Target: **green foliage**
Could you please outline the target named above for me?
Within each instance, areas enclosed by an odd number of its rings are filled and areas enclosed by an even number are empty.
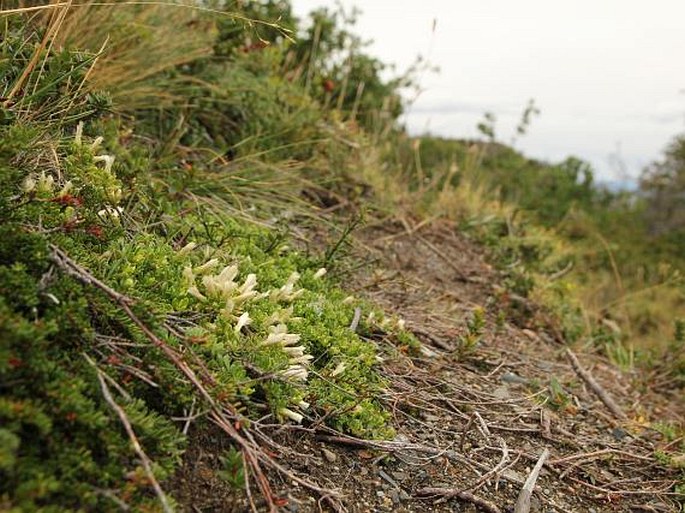
[[[94,64],[95,56],[64,50],[57,50],[53,47],[45,48],[41,41],[43,35],[39,25],[34,25],[19,17],[3,18],[2,39],[0,43],[0,95],[3,99],[0,114],[0,125],[6,125],[17,119],[37,121],[48,124],[67,124],[96,115],[109,108],[108,96],[101,94],[88,94],[82,90],[82,84],[89,69]]]
[[[649,234],[666,244],[673,246],[674,254],[685,255],[685,247],[682,243],[685,235],[685,136],[681,136],[675,138],[669,145],[665,152],[662,160],[654,163],[644,170],[640,183],[640,188],[646,199],[645,217]]]
[[[248,419],[268,413],[279,422],[307,422],[309,418],[324,418],[331,425],[360,437],[392,437],[382,399],[385,383],[377,371],[378,347],[364,336],[383,331],[404,351],[417,351],[418,341],[397,323],[388,324],[372,305],[350,299],[319,267],[333,266],[348,233],[326,255],[311,255],[289,249],[286,231],[254,223],[241,208],[260,194],[276,180],[281,170],[274,164],[279,158],[324,159],[332,144],[316,142],[330,132],[323,98],[281,72],[291,50],[281,35],[262,27],[273,46],[245,51],[232,33],[224,32],[217,44],[218,59],[184,64],[203,85],[190,89],[189,110],[165,102],[157,113],[136,106],[137,119],[100,116],[106,103],[79,87],[94,56],[66,49],[40,53],[43,72],[29,73],[26,85],[34,92],[6,105],[0,128],[0,356],[0,495],[3,506],[29,511],[45,509],[110,511],[123,502],[135,510],[156,509],[150,484],[118,416],[104,398],[97,375],[103,375],[115,402],[124,410],[160,481],[172,476],[186,444],[175,420],[203,401],[182,374],[112,300],[95,286],[84,284],[55,264],[52,251],[55,245],[96,278],[131,299],[131,310],[159,339],[188,357],[187,363],[196,373],[208,372],[212,379],[211,397]],[[42,25],[6,24],[2,78],[3,91],[11,92],[40,42]],[[225,454],[223,477],[238,488],[244,483],[241,454],[233,450]],[[381,67],[361,55],[356,75],[377,76]],[[198,148],[201,144],[237,160],[233,163],[208,160]],[[358,308],[363,320],[357,333],[349,328]],[[360,113],[376,104],[357,98]],[[56,111],[47,98],[60,93]],[[264,209],[264,216],[277,209],[278,202]]]
[[[548,386],[548,403],[554,408],[563,411],[570,407],[571,399],[569,395],[556,377],[553,375],[550,379]]]
[[[459,336],[458,343],[458,347],[457,351],[462,355],[467,355],[471,353],[477,348],[481,341],[485,328],[485,312],[483,308],[477,306],[471,313],[465,324],[465,332]]]
[[[219,472],[219,476],[226,481],[229,485],[237,490],[241,490],[245,485],[245,471],[242,458],[242,453],[234,448],[230,448],[221,458],[223,469]]]

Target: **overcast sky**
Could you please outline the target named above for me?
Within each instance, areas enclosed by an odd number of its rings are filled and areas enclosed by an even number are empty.
[[[612,154],[620,156],[630,176],[636,177],[644,165],[657,158],[672,136],[685,131],[685,0],[482,0],[478,1],[442,0],[342,0],[344,6],[360,6],[362,13],[356,31],[365,38],[374,40],[369,52],[403,71],[419,53],[441,68],[440,73],[422,76],[423,91],[404,120],[412,133],[426,132],[453,137],[477,137],[475,127],[485,111],[492,111],[498,116],[497,131],[501,141],[509,141],[525,104],[532,97],[543,113],[535,119],[528,135],[515,144],[532,157],[556,161],[573,154],[591,162],[602,180],[622,179]],[[335,6],[334,0],[292,0],[297,15],[302,16],[317,6]]]

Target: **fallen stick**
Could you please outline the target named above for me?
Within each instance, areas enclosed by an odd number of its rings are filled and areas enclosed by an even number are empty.
[[[95,368],[103,396],[108,405],[112,408],[119,418],[131,442],[133,448],[140,460],[144,471],[158,498],[165,513],[172,513],[173,511],[167,497],[156,478],[152,469],[152,462],[143,449],[123,408],[117,404],[112,396],[101,371],[92,360],[85,353],[84,356],[89,364]]]
[[[567,348],[566,353],[571,363],[573,368],[576,372],[586,383],[616,418],[623,420],[627,420],[627,416],[616,403],[587,370],[582,367],[576,356],[571,350]]]
[[[417,495],[428,496],[441,496],[447,498],[457,497],[463,500],[470,502],[484,510],[490,513],[501,513],[502,510],[497,506],[491,502],[470,492],[454,488],[436,488],[428,487],[417,490]]]
[[[520,492],[515,506],[514,513],[529,513],[531,506],[531,498],[540,472],[549,455],[549,450],[545,447],[536,464],[526,480]]]

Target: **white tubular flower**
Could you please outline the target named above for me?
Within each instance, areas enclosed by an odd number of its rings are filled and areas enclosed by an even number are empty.
[[[26,194],[33,192],[36,188],[37,184],[35,178],[34,180],[31,176],[27,176],[22,183],[21,188],[22,192]]]
[[[292,301],[301,296],[305,291],[304,289],[299,289],[295,291],[288,297],[289,302],[290,301]]]
[[[187,289],[187,293],[191,294],[193,296],[202,301],[204,301],[207,299],[199,290],[196,285],[193,285]]]
[[[263,343],[263,345],[279,344],[285,347],[296,345],[300,339],[300,335],[287,333],[287,326],[283,323],[269,328],[270,332],[267,338]]]
[[[185,266],[182,273],[182,277],[184,281],[184,283],[190,286],[195,284],[195,277],[191,267],[189,266]]]
[[[284,416],[297,423],[301,423],[304,418],[301,414],[295,412],[287,408],[281,408],[279,411],[280,414]]]
[[[334,377],[344,372],[346,368],[346,364],[342,362],[340,362],[332,372],[331,371],[330,377]]]
[[[257,274],[248,274],[244,282],[237,291],[241,293],[233,299],[237,303],[241,303],[257,296],[259,293],[254,289],[257,284]]]
[[[230,297],[237,287],[236,282],[221,279],[219,275],[211,275],[202,277],[202,281],[208,293],[214,295],[226,298]]]
[[[233,265],[225,266],[218,276],[221,281],[228,282],[233,282],[239,271],[237,264],[231,264]]]
[[[51,175],[47,175],[43,172],[39,178],[36,187],[37,191],[41,193],[51,193],[53,189],[54,183],[54,179]]]
[[[301,336],[300,334],[294,334],[288,333],[283,336],[283,339],[281,343],[284,346],[291,346],[296,344],[299,343]]]
[[[215,258],[209,260],[204,264],[196,268],[194,271],[197,274],[201,274],[206,272],[210,270],[218,265],[219,261]]]
[[[286,379],[290,379],[300,381],[306,381],[308,377],[308,372],[304,366],[300,365],[291,365],[287,369],[280,372],[281,376]]]
[[[110,173],[114,162],[115,161],[115,157],[114,156],[106,155],[98,155],[93,158],[94,163],[95,162],[103,162],[105,163],[104,170],[105,172]]]
[[[70,192],[73,188],[73,184],[71,181],[67,181],[62,188],[58,193],[58,197],[63,197],[68,194],[70,193]]]
[[[311,404],[303,400],[302,400],[298,402],[297,405],[300,409],[305,410],[309,409],[310,405]]]
[[[323,277],[327,272],[328,271],[324,268],[319,268],[313,276],[314,279],[319,279]]]
[[[275,301],[284,300],[291,301],[303,293],[303,289],[295,291],[294,289],[295,283],[300,279],[300,274],[296,272],[293,272],[288,279],[285,284],[280,289],[272,291],[271,295],[271,299]]]
[[[82,121],[77,124],[77,125],[74,138],[74,142],[76,146],[81,146],[82,144],[82,139],[83,127],[84,125]]]
[[[400,330],[404,330],[405,328],[406,323],[404,319],[402,318],[400,318],[397,322],[397,326]]]
[[[291,358],[288,362],[292,365],[303,365],[301,366],[308,365],[313,360],[313,356],[306,354],[308,355],[303,355],[295,358]]]
[[[285,353],[292,357],[299,357],[304,355],[305,354],[305,350],[304,346],[297,346],[293,347],[284,347],[283,350]]]
[[[190,253],[191,251],[197,247],[197,243],[193,242],[190,242],[185,245],[178,251],[179,255],[186,255]]]
[[[114,220],[118,219],[123,212],[123,209],[120,207],[110,207],[108,206],[97,212],[98,216],[104,220],[107,219]]]
[[[226,318],[230,318],[235,308],[235,302],[230,299],[229,298],[226,302],[226,306],[220,311],[221,315]]]
[[[243,327],[248,325],[250,324],[252,320],[249,316],[249,312],[244,312],[239,318],[237,323],[234,329],[235,332],[238,333],[242,330]]]
[[[288,279],[285,285],[289,285],[294,286],[297,281],[299,280],[300,276],[300,275],[297,271],[293,271],[295,272],[292,272]]]
[[[239,289],[241,294],[252,292],[257,283],[256,275],[254,274],[249,274],[246,279],[243,285]]]
[[[103,138],[102,136],[98,136],[93,142],[90,148],[92,152],[96,151],[98,147],[99,147],[103,140]]]
[[[355,300],[354,296],[350,296],[352,295],[348,296],[344,299],[343,299],[342,303],[347,305],[353,303]]]

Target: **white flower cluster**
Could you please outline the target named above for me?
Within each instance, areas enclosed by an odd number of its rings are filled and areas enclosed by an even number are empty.
[[[225,266],[218,274],[207,274],[219,265],[219,260],[215,258],[209,260],[201,266],[194,268],[186,266],[183,271],[183,277],[189,294],[201,301],[206,301],[209,297],[223,300],[225,305],[220,311],[221,315],[227,318],[233,317],[235,311],[241,308],[243,304],[250,300],[265,296],[256,291],[257,279],[255,274],[249,274],[242,284],[235,281],[239,271],[237,264]],[[245,312],[239,318],[236,327],[236,333],[250,323],[249,313]],[[195,247],[195,243],[190,243],[180,250],[181,255],[187,253]],[[197,280],[199,276],[204,293],[199,290]]]
[[[104,154],[93,156],[93,162],[98,163],[104,163],[104,172],[109,175],[114,176],[112,169],[115,160],[115,156]],[[118,185],[110,184],[106,191],[107,196],[109,201],[114,205],[118,204],[121,200],[122,196],[122,189]],[[113,219],[118,218],[121,211],[121,209],[106,208],[97,213],[102,217],[109,217]],[[79,147],[83,144],[82,138],[83,128],[83,124],[81,121],[77,126],[74,141],[75,145]],[[97,151],[104,138],[99,135],[90,145],[90,149],[93,153]]]
[[[301,295],[305,291],[302,289],[295,289],[295,283],[300,279],[300,274],[296,272],[292,272],[285,284],[280,289],[272,290],[269,294],[270,299],[277,302],[280,301],[292,301]]]
[[[102,220],[117,220],[123,212],[122,208],[116,206],[122,198],[122,190],[116,181],[112,169],[115,157],[103,154],[94,156],[93,163],[104,163],[104,172],[111,177],[105,189],[107,200],[112,206],[106,206],[97,213]],[[42,196],[46,196],[54,194],[58,186],[53,176],[42,171],[40,175],[34,174],[27,176],[22,183],[21,188],[24,194],[36,193]],[[74,194],[78,193],[71,180],[66,180],[57,192],[57,198],[63,198],[69,194]],[[80,148],[83,144],[83,122],[77,126],[74,142]],[[90,144],[90,151],[95,152],[103,141],[103,137],[98,137]]]
[[[287,326],[281,323],[270,327],[268,338],[261,343],[265,346],[270,345],[279,345],[283,351],[289,358],[289,364],[288,368],[280,372],[280,376],[286,379],[303,382],[307,380],[308,376],[308,372],[307,368],[313,358],[311,355],[305,353],[306,349],[303,345],[297,345],[301,339],[299,334],[288,333]]]
[[[213,272],[220,264],[218,259],[214,258],[197,267],[186,266],[183,271],[183,281],[188,294],[203,302],[219,299],[225,304],[219,313],[225,318],[236,320],[234,331],[239,334],[243,328],[252,322],[247,307],[250,301],[267,298],[275,302],[290,302],[300,296],[305,290],[296,288],[296,284],[300,277],[299,273],[293,272],[282,287],[263,293],[256,291],[257,279],[256,274],[248,274],[244,281],[235,281],[240,271],[237,264],[226,265],[217,273]],[[279,377],[290,381],[304,383],[309,377],[308,367],[313,358],[300,343],[301,335],[288,332],[286,322],[292,318],[293,306],[285,308],[279,308],[264,322],[268,327],[268,335],[259,345],[264,346],[278,346],[288,358],[288,367],[278,372]],[[303,415],[284,407],[279,413],[296,422],[302,422]],[[196,243],[190,242],[179,250],[179,254],[186,255],[197,247]],[[298,401],[297,406],[304,410],[310,406],[306,401]],[[325,270],[319,270],[315,276],[317,280],[325,274]]]

